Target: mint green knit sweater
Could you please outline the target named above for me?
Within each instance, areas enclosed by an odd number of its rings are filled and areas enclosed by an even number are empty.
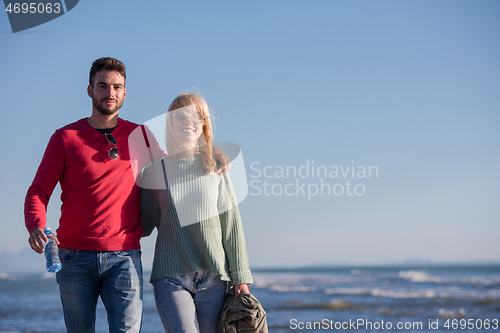
[[[249,266],[245,240],[237,203],[228,172],[221,175],[207,174],[203,167],[201,158],[183,159],[164,158],[151,164],[143,170],[141,182],[141,211],[145,236],[149,236],[156,226],[158,230],[151,279],[185,274],[207,270],[221,275],[221,279],[234,284],[253,283]],[[165,190],[164,166],[169,188]]]

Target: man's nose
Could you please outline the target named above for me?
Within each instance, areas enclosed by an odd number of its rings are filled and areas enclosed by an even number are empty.
[[[109,86],[106,90],[106,94],[109,96],[113,96],[115,95],[116,91],[112,86]]]

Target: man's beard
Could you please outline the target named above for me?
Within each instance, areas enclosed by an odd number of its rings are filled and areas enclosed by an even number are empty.
[[[92,101],[94,108],[98,110],[102,115],[112,115],[118,111],[121,107],[123,105],[123,101],[122,99],[121,103],[116,99],[103,99],[99,101],[96,99],[92,97]],[[101,104],[102,102],[108,100],[112,100],[116,101],[115,108],[111,109],[104,108]]]

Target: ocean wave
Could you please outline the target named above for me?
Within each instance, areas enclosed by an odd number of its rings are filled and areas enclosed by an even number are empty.
[[[395,298],[399,299],[404,298],[422,299],[427,298],[452,298],[475,299],[477,300],[477,305],[486,305],[500,303],[500,289],[486,290],[465,290],[455,287],[446,287],[422,289],[410,289],[406,288],[392,289],[386,289],[378,287],[368,288],[363,288],[357,287],[347,288],[329,288],[325,289],[325,294],[331,295],[335,294],[354,295],[364,295],[376,297],[380,297]]]
[[[444,285],[468,285],[479,286],[496,287],[500,287],[500,276],[496,275],[486,276],[451,276],[447,275],[443,276],[437,276],[429,275],[427,272],[418,270],[402,270],[398,272],[398,277],[412,282],[420,283],[424,283],[428,282],[437,283]]]
[[[19,281],[30,280],[36,280],[41,279],[45,280],[53,278],[54,280],[56,275],[53,273],[45,272],[41,272],[43,273],[34,273],[36,274],[30,273],[26,274],[24,273],[18,274],[14,274],[0,273],[0,280],[7,280],[14,281],[21,280]]]
[[[477,301],[476,305],[486,305],[486,306],[494,304],[500,303],[500,291],[497,296],[499,296],[498,298],[490,297],[493,295],[489,295]]]
[[[312,308],[317,309],[325,309],[337,311],[342,310],[353,308],[353,304],[349,302],[337,299],[333,299],[328,303],[323,303],[314,305]]]
[[[371,294],[369,289],[361,288],[327,288],[325,291],[326,294],[343,294],[356,295]]]
[[[457,310],[449,310],[442,308],[440,308],[438,312],[438,316],[445,319],[458,318],[465,318],[467,315],[466,311],[462,308],[461,308]]]
[[[442,282],[442,278],[437,276],[431,276],[426,273],[422,271],[410,270],[406,271],[400,271],[398,274],[399,277],[405,279],[409,280],[413,282],[433,282],[438,283]]]
[[[18,278],[14,275],[4,273],[0,273],[0,280],[15,280]]]
[[[296,300],[288,302],[287,306],[275,308],[273,310],[283,309],[304,310],[327,310],[338,311],[351,309],[357,306],[349,302],[343,300],[337,299],[333,299],[327,303],[313,303],[303,302]]]
[[[304,286],[300,285],[290,286],[274,284],[267,287],[270,291],[280,292],[284,293],[289,292],[313,292],[318,290],[318,288],[313,286]]]
[[[453,283],[465,285],[482,286],[491,287],[499,287],[500,289],[500,277],[478,277],[472,276],[474,277],[462,278],[458,278],[448,281],[451,283]]]
[[[353,269],[349,272],[353,275],[366,275],[370,274],[370,272],[365,270],[357,269]]]
[[[375,297],[383,297],[397,299],[436,299],[443,298],[466,299],[488,302],[495,302],[500,301],[500,290],[497,286],[499,277],[496,273],[491,276],[465,273],[460,275],[454,274],[436,274],[432,271],[416,270],[411,269],[403,270],[399,269],[389,272],[380,272],[374,273],[358,271],[343,272],[338,274],[310,273],[255,273],[253,288],[265,290],[277,293],[324,293],[328,295],[343,295]]]
[[[397,290],[393,289],[371,288],[372,289],[362,288],[329,288],[325,290],[325,294],[337,294],[360,295],[370,295],[376,297],[399,298],[447,298],[452,296],[449,294],[430,289],[424,290],[415,290],[401,289]]]
[[[376,289],[371,290],[371,295],[373,296],[395,298],[446,298],[451,296],[447,294],[435,291],[431,289],[423,290],[390,290],[380,289],[374,288]]]
[[[54,278],[55,280],[56,274],[54,273],[49,272],[45,272],[41,274],[41,278],[45,279],[49,279]]]
[[[295,286],[320,286],[325,285],[348,284],[364,284],[374,282],[375,278],[367,277],[363,275],[354,276],[350,274],[342,275],[335,275],[320,273],[322,274],[311,274],[289,273],[252,273],[254,281],[253,286],[255,288],[267,289],[274,285]]]

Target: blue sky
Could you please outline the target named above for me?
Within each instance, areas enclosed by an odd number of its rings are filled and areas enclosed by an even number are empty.
[[[194,86],[204,94],[217,113],[216,140],[239,144],[247,171],[249,194],[240,205],[252,267],[300,266],[318,264],[386,264],[418,260],[436,262],[467,262],[500,261],[499,165],[500,161],[500,3],[493,1],[340,1],[174,2],[81,1],[72,11],[46,24],[13,35],[5,12],[0,13],[0,82],[1,124],[0,223],[5,235],[0,246],[0,259],[22,257],[18,270],[44,259],[29,251],[23,213],[24,198],[51,134],[59,127],[90,115],[92,103],[86,93],[91,62],[104,55],[119,58],[127,67],[127,97],[119,115],[124,118],[141,124],[165,112],[171,100],[179,93]],[[275,170],[312,165],[333,168],[377,166],[378,177],[317,178],[258,176],[256,169]],[[320,186],[322,181],[331,187],[362,184],[363,195],[303,195],[296,187]],[[57,228],[60,192],[55,191],[48,209],[49,227]],[[149,266],[154,238],[143,241],[145,267]],[[275,188],[274,194],[264,195],[264,181]],[[276,194],[288,184],[294,195]]]

